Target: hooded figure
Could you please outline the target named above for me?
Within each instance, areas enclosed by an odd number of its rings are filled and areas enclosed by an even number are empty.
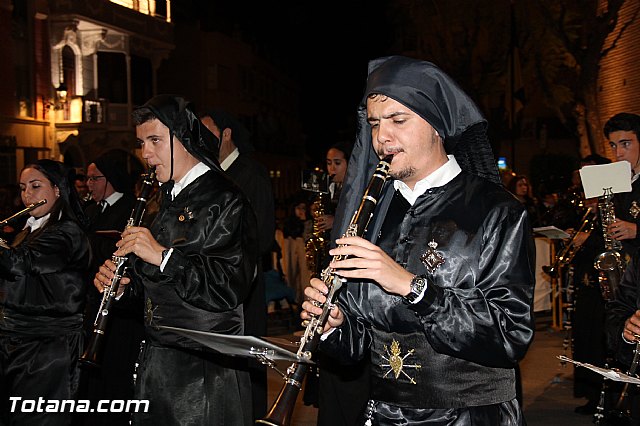
[[[399,56],[391,56],[369,61],[369,75],[363,99],[358,109],[358,123],[357,136],[351,156],[339,203],[345,207],[336,214],[331,241],[343,234],[353,213],[357,209],[371,173],[380,160],[371,144],[371,129],[367,121],[366,99],[371,93],[378,93],[390,97],[405,105],[432,125],[443,139],[446,152],[453,155],[462,169],[470,173],[487,179],[497,184],[501,183],[496,161],[486,134],[487,123],[475,104],[450,77],[432,63]]]
[[[92,284],[94,275],[106,259],[110,259],[117,248],[116,244],[120,239],[120,235],[129,222],[136,202],[134,187],[135,178],[139,177],[143,169],[140,159],[127,152],[115,149],[105,152],[88,165],[88,174],[95,177],[89,181],[93,199],[98,202],[90,204],[84,209],[91,222],[88,230],[93,256],[88,283],[84,323],[85,335],[94,338],[94,323],[104,297]],[[131,379],[139,352],[140,342],[143,338],[144,328],[141,314],[142,300],[131,298],[119,303],[114,304],[109,311],[108,333],[100,352],[100,368],[82,368],[81,398],[95,401],[103,399],[118,400],[128,400],[133,398]],[[130,413],[110,413],[102,415],[96,413],[82,415],[87,418],[82,424],[119,426],[129,424]]]
[[[519,202],[500,185],[499,173],[485,134],[486,122],[473,102],[449,77],[431,63],[395,56],[371,61],[365,95],[359,109],[358,133],[338,207],[332,241],[346,230],[381,155],[393,155],[390,175],[364,237],[345,237],[334,250],[334,271],[347,280],[338,297],[338,309],[331,312],[336,329],[319,345],[323,352],[347,364],[369,356],[371,363],[369,402],[361,411],[372,424],[522,425],[524,421],[516,396],[515,368],[531,342],[534,328],[532,313],[534,246],[527,214]],[[308,298],[324,302],[318,294],[326,292],[323,282],[314,278],[305,293]],[[303,318],[319,309],[305,301]]]
[[[37,160],[32,166],[43,173],[49,179],[53,185],[57,186],[60,190],[61,203],[53,208],[62,212],[62,216],[75,221],[84,229],[87,227],[87,220],[83,212],[80,200],[75,187],[75,174],[73,170],[67,167],[62,163],[57,161],[46,159]],[[53,215],[52,221],[56,220],[55,215]]]
[[[41,159],[23,169],[19,178],[23,204],[28,205],[44,199],[46,203],[30,211],[25,229],[16,236],[11,248],[0,248],[0,399],[7,402],[11,396],[18,396],[23,400],[76,400],[79,380],[78,356],[82,351],[82,316],[89,263],[91,255],[88,239],[82,227],[85,221],[73,183],[74,172],[55,160]],[[19,406],[10,412],[8,403],[0,405],[0,424],[71,424],[70,412],[54,414],[23,409]]]
[[[211,117],[218,128],[221,132],[228,128],[231,129],[233,137],[233,142],[240,154],[248,154],[254,151],[255,149],[250,140],[251,138],[251,134],[247,128],[234,117],[230,114],[221,110],[208,110],[200,116],[203,118],[206,117]]]
[[[218,159],[227,176],[237,184],[249,201],[255,213],[257,221],[259,251],[261,256],[271,259],[271,248],[274,241],[275,229],[275,212],[271,181],[266,168],[252,156],[254,148],[250,140],[251,134],[244,125],[229,113],[219,110],[208,110],[200,116],[203,124],[220,139]],[[265,299],[265,285],[262,272],[262,262],[260,262],[258,271],[253,283],[251,292],[244,304],[245,326],[245,334],[255,336],[264,336],[267,332],[267,309]],[[267,411],[267,375],[265,366],[255,362],[250,368],[252,387],[254,420],[262,418]]]
[[[143,171],[139,160],[126,152],[118,150],[112,150],[103,154],[97,158],[93,162],[96,166],[104,175],[107,181],[111,183],[115,191],[127,194],[134,191],[135,180],[140,176]]]
[[[195,157],[212,169],[219,170],[218,153],[220,143],[217,137],[207,129],[197,117],[193,111],[191,103],[179,96],[166,94],[164,95],[158,95],[146,102],[140,109],[145,108],[149,109],[163,124],[169,128],[171,140],[171,148],[173,152],[173,136],[177,137],[185,148]]]
[[[236,186],[221,171],[216,160],[217,140],[201,123],[183,98],[171,95],[158,95],[136,110],[133,115],[137,137],[142,145],[142,156],[150,166],[155,166],[159,182],[164,182],[160,209],[150,227],[131,227],[123,231],[116,256],[130,256],[132,265],[129,271],[133,291],[144,299],[145,345],[140,357],[135,392],[136,399],[149,400],[149,411],[133,414],[134,424],[164,424],[251,425],[251,394],[248,374],[240,369],[242,361],[211,352],[202,344],[164,328],[168,326],[206,332],[242,335],[244,331],[242,302],[247,298],[256,269],[257,249],[255,217],[247,200]],[[108,276],[96,275],[96,286],[101,290],[108,283],[115,268],[109,260],[103,265]]]

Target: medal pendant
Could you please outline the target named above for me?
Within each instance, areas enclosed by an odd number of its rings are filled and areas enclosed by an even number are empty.
[[[432,273],[446,261],[442,254],[436,251],[438,244],[433,240],[427,244],[429,247],[423,255],[421,255],[420,259],[430,274]]]

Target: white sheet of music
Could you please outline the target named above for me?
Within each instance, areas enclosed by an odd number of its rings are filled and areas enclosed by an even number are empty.
[[[601,165],[595,165],[585,166],[580,169],[580,174],[585,196],[585,198],[590,198],[603,196],[606,189],[610,188],[612,193],[631,192],[631,179],[632,175],[630,162],[623,160],[623,161]]]
[[[608,379],[616,381],[635,384],[640,386],[640,378],[623,373],[615,369],[609,369],[598,367],[588,363],[584,363],[573,360],[572,359],[562,355],[557,356],[557,358],[565,362],[570,362],[578,366],[582,367],[587,368],[603,376]]]

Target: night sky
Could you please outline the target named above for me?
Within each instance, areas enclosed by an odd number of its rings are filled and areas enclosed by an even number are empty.
[[[389,54],[393,36],[388,21],[386,0],[353,0],[314,2],[305,2],[286,0],[275,2],[220,2],[209,0],[193,0],[189,3],[184,1],[172,3],[175,22],[199,21],[201,29],[230,33],[234,30],[240,29],[246,41],[257,47],[262,54],[286,72],[300,85],[302,94],[300,109],[309,152],[314,157],[324,158],[324,150],[339,140],[353,140],[355,132],[355,121],[356,109],[363,93],[367,72],[367,64],[370,59]]]

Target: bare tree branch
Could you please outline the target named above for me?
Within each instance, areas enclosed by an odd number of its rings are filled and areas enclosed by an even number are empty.
[[[601,58],[606,57],[609,52],[615,49],[618,42],[622,37],[627,28],[635,21],[640,11],[640,6],[634,12],[631,18],[626,22],[622,26],[620,30],[614,39],[609,47],[604,49],[601,54]],[[617,24],[617,15],[616,13],[615,23]],[[615,24],[614,27],[615,29]]]

